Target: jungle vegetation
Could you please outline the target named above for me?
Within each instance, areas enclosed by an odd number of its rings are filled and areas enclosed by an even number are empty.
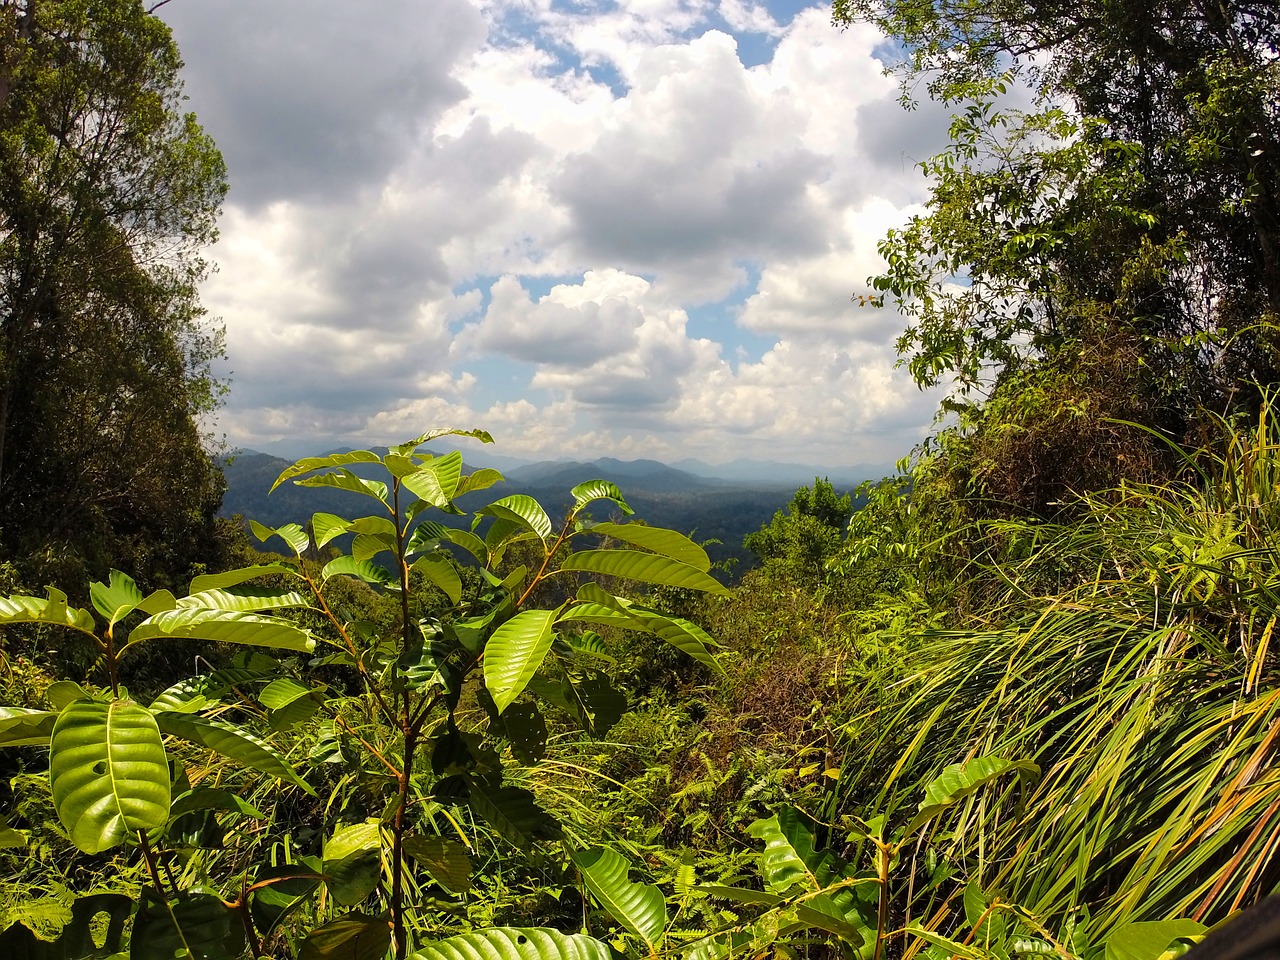
[[[695,538],[643,522],[615,483],[584,476],[552,510],[439,447],[454,435],[487,441],[483,430],[435,430],[393,448],[305,459],[281,471],[274,485],[349,492],[368,515],[314,512],[307,524],[252,525],[253,546],[205,525],[218,498],[193,417],[217,395],[205,361],[217,347],[194,301],[194,244],[162,270],[139,252],[158,236],[207,237],[222,186],[221,165],[193,119],[175,114],[176,52],[162,29],[130,0],[2,0],[0,81],[3,406],[175,396],[181,423],[153,420],[128,403],[110,423],[170,445],[79,520],[93,547],[62,564],[65,532],[96,460],[72,438],[52,451],[18,429],[53,408],[5,420],[0,496],[4,516],[0,736],[0,947],[18,957],[603,960],[615,957],[794,957],[1139,960],[1173,957],[1280,886],[1280,397],[1277,393],[1280,19],[1272,3],[1078,0],[836,0],[836,25],[869,18],[897,41],[906,103],[920,88],[954,108],[950,147],[925,165],[933,191],[926,212],[885,239],[876,308],[903,314],[902,360],[921,383],[953,385],[934,436],[887,478],[844,498],[817,479],[746,540],[760,563],[728,589]],[[81,184],[51,161],[77,82],[112,90],[134,163],[152,163],[161,196],[119,197],[127,178]],[[153,358],[145,371],[87,355],[46,398],[13,376],[20,362],[65,369],[53,351],[106,315],[124,339],[101,348]],[[102,275],[77,266],[90,230],[120,255]],[[175,500],[146,515],[148,471],[173,470]],[[1032,108],[1007,106],[1015,84],[1031,90]]]

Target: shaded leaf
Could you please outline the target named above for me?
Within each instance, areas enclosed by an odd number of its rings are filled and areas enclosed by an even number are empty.
[[[34,709],[0,706],[0,746],[38,746],[48,744],[53,731],[58,713]]]
[[[437,835],[414,835],[405,837],[403,843],[404,850],[427,870],[436,882],[453,894],[460,895],[470,890],[470,861],[465,847],[461,844]]]
[[[527,851],[531,850],[534,842],[540,839],[553,840],[560,836],[560,827],[551,815],[539,807],[533,794],[523,788],[511,786],[499,787],[487,778],[469,778],[471,787],[470,806],[477,812],[504,838],[519,848]]]
[[[382,960],[391,945],[391,926],[385,917],[372,917],[358,913],[351,913],[313,929],[302,943],[297,960]]]
[[[566,558],[561,565],[560,570],[583,572],[634,580],[642,582],[727,595],[727,589],[708,574],[694,566],[664,556],[622,549],[602,549],[577,552]]]

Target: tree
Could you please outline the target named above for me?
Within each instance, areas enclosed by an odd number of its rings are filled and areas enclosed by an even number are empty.
[[[1148,478],[1166,468],[1151,435],[1116,423],[1129,420],[1179,438],[1192,436],[1204,421],[1199,411],[1256,410],[1262,385],[1277,381],[1276,325],[1280,318],[1280,148],[1280,12],[1270,3],[1165,0],[1152,4],[1015,0],[993,4],[960,0],[836,0],[836,22],[868,19],[902,42],[906,78],[928,75],[931,95],[958,108],[948,149],[923,166],[935,182],[929,210],[882,243],[889,269],[872,284],[898,305],[910,324],[898,344],[917,382],[932,384],[955,378],[962,425],[976,441],[969,466],[981,486],[1031,509],[1046,510],[1068,490],[1096,488],[1123,476]],[[1000,98],[1014,81],[1029,82],[1040,99],[1034,112],[1001,109]]]
[[[215,406],[221,389],[209,366],[221,350],[220,333],[206,324],[195,288],[209,267],[198,251],[215,237],[215,221],[226,187],[223,159],[191,115],[181,110],[180,59],[167,27],[134,0],[0,0],[0,552],[18,558],[70,552],[101,573],[109,556],[145,578],[180,579],[210,533],[221,494],[221,478],[204,449],[198,419]]]
[[[781,562],[791,574],[820,577],[824,561],[839,549],[852,508],[851,495],[838,496],[829,480],[816,478],[813,487],[800,487],[784,511],[777,511],[772,521],[744,538],[744,546],[759,556],[764,563]]]

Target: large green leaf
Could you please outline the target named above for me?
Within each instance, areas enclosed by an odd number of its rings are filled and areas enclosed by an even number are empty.
[[[117,700],[107,703],[83,699],[67,706],[55,722],[50,744],[50,778],[54,805],[72,843],[85,853],[95,854],[118,845],[132,832],[155,829],[167,822],[170,803],[170,780],[167,759],[157,722],[148,710],[130,701]]]
[[[694,566],[664,556],[623,549],[602,549],[577,552],[566,558],[559,568],[563,571],[577,571],[617,577],[666,586],[697,590],[727,596],[726,588],[704,571]]]
[[[450,557],[443,552],[424,554],[413,563],[412,568],[441,590],[454,605],[459,604],[462,594],[462,581]]]
[[[492,435],[487,431],[479,429],[439,428],[433,428],[418,437],[404,443],[391,447],[389,452],[399,456],[407,456],[411,454],[424,444],[446,436],[455,436],[474,439],[486,444],[493,443]]]
[[[624,607],[627,614],[646,631],[714,670],[723,674],[723,668],[710,649],[719,645],[697,625],[682,618],[668,616],[657,611],[636,604],[626,603]]]
[[[489,551],[485,541],[469,531],[453,529],[448,529],[447,536],[450,542],[470,553],[483,566],[487,566],[490,558]]]
[[[1031,761],[1009,761],[994,755],[988,755],[946,767],[941,774],[927,785],[918,812],[908,825],[904,834],[910,835],[940,813],[987,785],[1010,773],[1016,773],[1024,783],[1033,782],[1040,777],[1040,768]]]
[[[30,622],[69,627],[95,636],[95,623],[92,615],[86,610],[68,607],[65,594],[49,586],[46,598],[23,596],[0,597],[0,624],[26,623]]]
[[[502,836],[514,845],[526,851],[531,850],[534,842],[539,839],[554,840],[560,836],[559,823],[538,805],[532,793],[520,787],[495,785],[490,779],[473,777],[471,781],[470,807],[477,812]]]
[[[350,527],[350,522],[344,518],[336,515],[324,512],[317,512],[312,515],[311,528],[315,545],[318,550],[337,537],[349,531]]]
[[[197,594],[208,590],[233,587],[250,580],[269,575],[283,575],[297,579],[299,575],[294,567],[280,563],[265,563],[231,570],[215,574],[207,574],[195,577],[190,583],[190,594]]]
[[[704,549],[687,537],[672,530],[635,523],[621,524],[608,522],[591,525],[590,533],[599,534],[634,545],[692,566],[705,573],[710,570],[710,560]]]
[[[462,478],[455,493],[455,499],[468,493],[475,492],[490,488],[497,483],[503,482],[505,478],[498,470],[490,468],[482,468],[469,475]]]
[[[484,651],[484,677],[486,687],[492,696],[499,714],[521,694],[544,659],[552,644],[554,623],[558,611],[528,610],[517,614],[498,627],[489,638]]]
[[[266,743],[249,732],[223,722],[183,713],[160,712],[155,714],[155,721],[163,732],[211,750],[223,757],[297,785],[314,796],[314,791],[279,754]]]
[[[310,539],[301,526],[295,523],[288,523],[278,528],[271,528],[261,524],[254,520],[250,520],[250,530],[260,542],[266,542],[277,535],[286,542],[295,555],[300,557],[309,547]]]
[[[45,745],[49,743],[58,714],[50,711],[4,706],[0,706],[0,746],[14,746]]]
[[[173,801],[170,811],[171,820],[187,813],[200,810],[225,810],[258,819],[265,819],[263,813],[254,806],[230,791],[204,787],[198,787],[184,793]]]
[[[642,939],[651,953],[655,952],[663,936],[667,921],[665,899],[657,886],[633,882],[628,877],[629,865],[626,859],[616,852],[606,847],[594,847],[589,850],[573,853],[572,860],[579,870],[588,889],[605,910],[625,928]]]
[[[465,894],[470,888],[470,861],[465,847],[455,841],[434,834],[406,836],[403,841],[403,849],[427,870],[434,879],[449,892],[458,895]]]
[[[258,870],[249,893],[249,904],[252,917],[259,930],[265,935],[269,933],[290,913],[305,904],[319,887],[323,879],[323,867],[318,858],[306,857],[301,863],[265,866]]]
[[[172,901],[163,901],[146,892],[142,906],[134,919],[130,948],[130,960],[225,960],[239,956],[244,948],[244,928],[236,912],[215,895],[206,893],[186,894]]]
[[[353,557],[344,555],[338,557],[326,564],[322,571],[322,579],[327,580],[336,575],[348,575],[357,577],[369,583],[386,584],[392,581],[392,575],[383,567],[368,560],[359,561]]]
[[[299,486],[315,488],[320,487],[332,487],[368,496],[379,501],[390,510],[387,485],[379,481],[367,480],[346,469],[339,469],[331,472],[293,481]]]
[[[599,499],[607,499],[611,501],[627,516],[633,515],[634,512],[626,502],[620,489],[614,483],[604,480],[592,480],[578,484],[571,489],[570,494],[574,499],[574,511],[579,510],[587,504]]]
[[[95,582],[90,583],[90,599],[96,610],[112,625],[120,621],[135,609],[143,600],[143,595],[133,579],[119,570],[111,569],[109,573],[109,583]]]
[[[392,938],[390,925],[386,917],[372,917],[358,913],[349,913],[312,930],[303,942],[298,955],[298,960],[382,960],[390,947]]]
[[[309,652],[314,650],[315,642],[309,632],[288,621],[256,613],[192,608],[181,608],[154,615],[141,623],[130,632],[128,642],[121,650],[138,643],[159,638],[181,638],[250,645]]]
[[[365,450],[358,450],[318,457],[303,458],[281,472],[272,485],[271,492],[287,480],[319,469],[341,467],[354,463],[376,463],[381,461],[376,454]]]
[[[456,450],[446,455],[426,461],[413,473],[404,477],[402,484],[419,498],[440,509],[447,509],[451,506],[460,482],[463,463],[461,453]]]
[[[1105,950],[1105,960],[1157,960],[1179,940],[1199,941],[1208,930],[1203,924],[1189,919],[1169,919],[1169,920],[1129,923],[1119,928],[1107,940]]]
[[[491,516],[512,521],[528,529],[544,540],[552,534],[552,526],[549,518],[539,503],[534,499],[526,495],[513,495],[494,502],[477,511],[477,516]]]
[[[613,955],[607,945],[582,934],[565,934],[553,929],[533,928],[499,928],[478,931],[423,945],[408,960],[612,960]]]
[[[310,606],[310,598],[297,591],[281,588],[261,587],[248,587],[236,585],[228,587],[211,587],[178,600],[176,604],[177,609],[211,609],[247,612]]]

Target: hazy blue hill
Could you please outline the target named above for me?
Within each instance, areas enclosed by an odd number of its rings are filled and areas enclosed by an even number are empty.
[[[776,511],[783,508],[799,485],[812,482],[812,475],[799,482],[763,480],[746,482],[705,477],[652,460],[623,461],[612,457],[589,462],[551,461],[519,465],[504,472],[507,481],[463,498],[460,505],[474,509],[503,496],[521,492],[537,498],[552,514],[564,511],[571,502],[569,489],[585,480],[608,479],[620,487],[638,518],[650,524],[674,529],[700,540],[719,539],[723,544],[707,548],[713,560],[738,559],[739,571],[751,563],[752,556],[742,548],[742,538],[770,520]],[[225,516],[239,514],[276,528],[288,522],[307,523],[314,512],[326,512],[352,517],[371,514],[375,504],[364,496],[330,488],[302,488],[287,482],[268,495],[272,482],[293,461],[253,451],[244,451],[223,467],[228,485],[221,512]],[[457,526],[469,525],[470,518],[433,515],[433,519]],[[597,519],[605,519],[613,511],[603,500],[593,511]],[[360,465],[352,465],[357,475],[363,472]]]

